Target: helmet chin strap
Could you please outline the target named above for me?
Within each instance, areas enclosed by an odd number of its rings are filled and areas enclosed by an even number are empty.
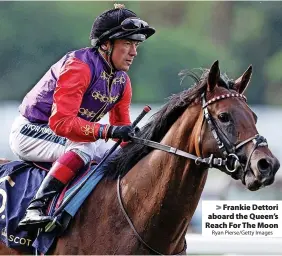
[[[112,60],[112,54],[114,45],[113,42],[110,41],[110,49],[107,50],[103,49],[102,45],[100,48],[107,57],[107,59],[106,59],[108,63],[113,70],[117,70]]]

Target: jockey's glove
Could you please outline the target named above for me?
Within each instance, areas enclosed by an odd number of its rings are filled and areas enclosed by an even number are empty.
[[[107,133],[107,138],[118,139],[122,139],[124,141],[129,141],[130,139],[130,135],[134,135],[135,133],[135,129],[130,125],[126,126],[110,126]]]
[[[134,129],[134,133],[135,135],[140,133],[141,131],[139,127],[137,126],[135,126]]]

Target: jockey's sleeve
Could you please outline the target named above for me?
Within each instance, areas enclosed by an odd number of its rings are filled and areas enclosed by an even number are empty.
[[[121,126],[124,125],[129,125],[131,124],[130,117],[130,107],[132,96],[132,90],[130,78],[127,75],[127,78],[125,88],[122,97],[118,103],[113,107],[109,113],[109,121],[111,125]]]
[[[87,121],[77,116],[78,115],[83,96],[89,86],[91,78],[91,72],[89,67],[87,64],[76,58],[71,58],[66,61],[59,75],[53,97],[54,100],[51,115],[49,119],[49,126],[57,135],[65,137],[76,142],[92,142],[96,140],[95,135],[98,135],[101,124]]]

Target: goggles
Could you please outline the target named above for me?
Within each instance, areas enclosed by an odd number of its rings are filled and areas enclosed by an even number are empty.
[[[128,31],[129,29],[129,31],[138,29],[142,28],[149,27],[148,23],[138,18],[128,18],[124,20],[119,27],[120,27],[124,30]]]
[[[133,17],[131,18],[127,18],[123,21],[122,21],[120,25],[109,30],[103,33],[97,40],[98,42],[102,42],[104,38],[109,38],[114,35],[114,32],[121,30],[128,31],[132,31],[140,29],[149,27],[148,23],[138,18]]]

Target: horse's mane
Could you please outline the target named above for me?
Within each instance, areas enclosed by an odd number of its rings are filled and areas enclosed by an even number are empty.
[[[209,71],[208,69],[199,69],[201,72],[201,76],[192,71],[188,70],[184,70],[179,73],[181,84],[186,77],[189,77],[193,79],[195,83],[189,88],[177,94],[175,94],[168,98],[168,102],[157,112],[152,116],[147,124],[140,131],[137,136],[144,139],[160,142],[175,121],[181,116],[188,106],[206,90],[207,82]],[[108,167],[104,171],[107,178],[116,179],[119,175],[122,177],[139,161],[153,149],[140,144],[130,143],[128,145],[120,149],[108,162]],[[226,75],[220,76],[219,85],[228,89],[229,89],[233,86],[233,82]]]

